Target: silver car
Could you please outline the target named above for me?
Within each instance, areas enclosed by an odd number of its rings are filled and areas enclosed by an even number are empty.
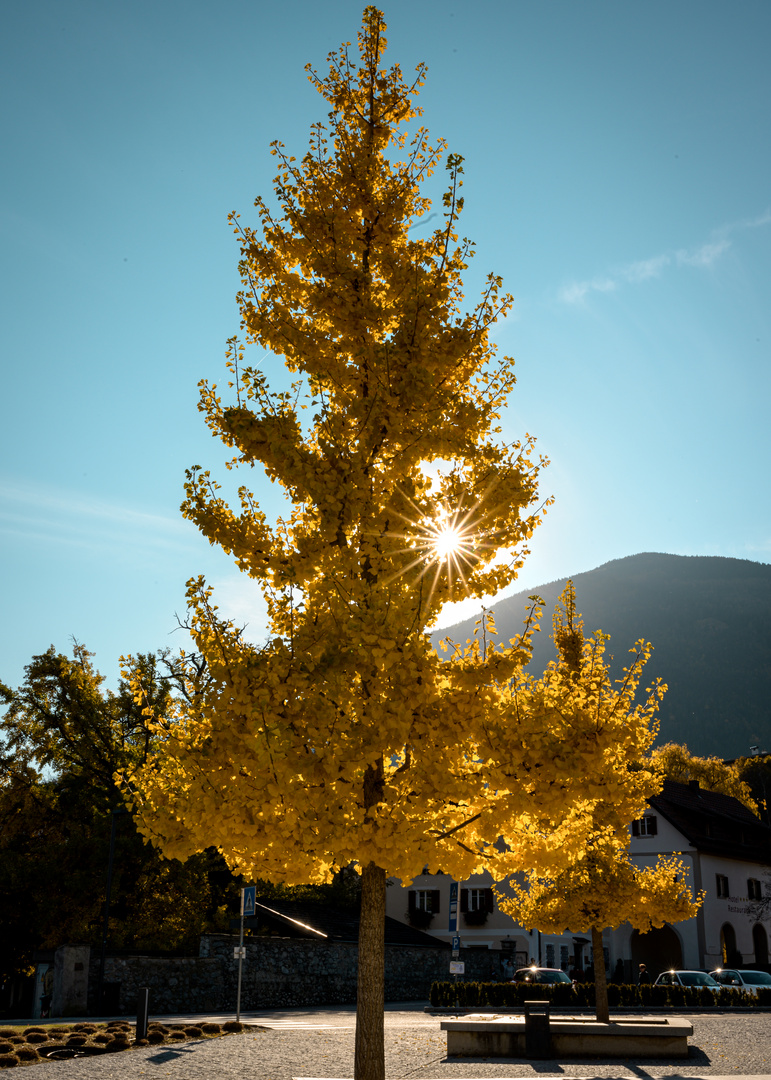
[[[711,973],[712,977],[722,986],[743,990],[755,996],[760,988],[771,988],[771,976],[765,972],[748,969],[724,969],[718,968]]]
[[[655,985],[681,986],[699,988],[706,987],[715,992],[720,990],[721,986],[711,975],[699,970],[676,970],[672,969],[660,974],[655,981]]]

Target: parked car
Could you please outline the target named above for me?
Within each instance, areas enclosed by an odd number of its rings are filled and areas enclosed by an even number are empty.
[[[559,969],[536,967],[536,966],[519,969],[515,972],[512,981],[515,982],[528,982],[536,984],[548,984],[567,983],[572,985],[572,981],[568,975],[563,971]]]
[[[699,988],[706,987],[715,992],[720,990],[720,984],[708,973],[697,970],[669,970],[660,974],[655,981],[655,985],[665,985],[691,987]]]
[[[758,991],[761,987],[771,988],[771,974],[761,971],[746,969],[723,969],[719,968],[711,973],[712,977],[722,986],[740,989],[744,990],[753,995],[757,995]]]

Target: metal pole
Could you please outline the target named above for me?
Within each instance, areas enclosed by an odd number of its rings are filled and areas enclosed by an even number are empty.
[[[242,888],[241,895],[240,937],[239,942],[238,969],[237,1004],[237,1011],[236,1020],[240,1023],[241,999],[242,977],[244,930],[245,889]]]
[[[143,1040],[147,1038],[149,1014],[149,988],[140,988],[138,994],[138,1006],[136,1028],[136,1041]]]

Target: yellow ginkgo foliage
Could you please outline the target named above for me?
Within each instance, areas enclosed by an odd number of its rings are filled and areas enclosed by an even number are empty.
[[[658,682],[649,689],[645,706],[633,705],[642,667],[652,648],[640,640],[632,651],[634,657],[619,683],[612,684],[604,657],[606,638],[600,633],[586,640],[581,619],[576,611],[574,590],[570,581],[554,614],[554,638],[559,657],[541,679],[527,685],[532,699],[547,698],[558,715],[569,719],[565,731],[582,727],[579,718],[607,739],[609,755],[597,776],[574,774],[593,793],[594,782],[611,782],[605,797],[593,798],[592,808],[583,819],[585,850],[565,868],[545,875],[532,868],[522,877],[510,879],[499,897],[499,906],[523,925],[554,933],[591,932],[598,1020],[608,1022],[608,999],[601,930],[628,922],[641,932],[694,916],[702,899],[693,896],[685,865],[675,857],[663,856],[650,866],[638,867],[631,860],[628,822],[640,814],[626,806],[626,814],[618,814],[624,803],[617,788],[625,789],[632,802],[646,799],[661,789],[661,778],[648,752],[657,732],[655,713],[665,688]]]
[[[619,818],[639,815],[645,802],[616,765],[636,739],[625,728],[597,725],[586,711],[560,714],[548,686],[533,688],[519,677],[529,653],[529,630],[505,649],[494,648],[486,624],[473,641],[440,659],[429,634],[445,601],[492,594],[514,581],[537,521],[538,462],[529,436],[513,443],[502,440],[498,419],[514,381],[512,360],[496,355],[489,328],[513,303],[492,274],[476,306],[465,312],[461,279],[474,247],[456,231],[463,204],[461,158],[449,153],[441,227],[427,231],[429,201],[420,191],[446,153],[443,141],[432,145],[414,104],[425,70],[409,85],[398,66],[384,67],[385,27],[379,10],[365,8],[357,66],[346,47],[330,55],[328,75],[308,74],[330,109],[327,123],[313,126],[309,149],[298,161],[278,142],[274,205],[258,198],[259,229],[232,219],[240,244],[242,340],[229,342],[229,400],[224,404],[216,385],[201,384],[200,407],[211,430],[234,452],[228,465],[253,479],[231,506],[208,471],[189,470],[183,513],[243,571],[244,590],[260,587],[267,605],[271,636],[261,645],[251,645],[215,605],[212,591],[200,577],[188,583],[190,619],[197,652],[175,707],[155,719],[158,752],[130,781],[146,835],[176,858],[214,844],[238,872],[289,883],[321,880],[352,862],[363,875],[355,1078],[377,1080],[383,1077],[383,932],[387,875],[409,880],[428,863],[462,879],[494,861],[501,875],[526,866],[549,873],[567,867],[583,850],[582,830],[572,827],[602,799],[616,805]],[[253,466],[284,490],[292,510],[272,522],[260,508]],[[249,345],[282,359],[290,377],[276,390],[263,368],[246,362]]]

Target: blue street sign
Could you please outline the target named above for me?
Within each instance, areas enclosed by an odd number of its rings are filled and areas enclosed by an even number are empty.
[[[448,930],[454,933],[457,929],[458,886],[458,882],[451,882],[450,887],[449,920]]]
[[[249,886],[242,889],[242,899],[241,912],[242,916],[254,916],[255,912],[256,894],[256,886]]]
[[[455,934],[452,939],[452,949],[455,951],[459,950],[461,946],[461,942],[460,935]]]

